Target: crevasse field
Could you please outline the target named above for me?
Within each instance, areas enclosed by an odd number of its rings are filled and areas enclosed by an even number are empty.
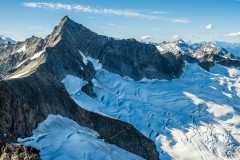
[[[240,153],[240,70],[235,68],[228,68],[217,64],[208,72],[199,67],[197,64],[186,63],[184,72],[179,79],[169,80],[150,80],[144,79],[140,81],[135,81],[127,77],[123,77],[107,71],[101,68],[101,64],[97,63],[97,60],[82,55],[86,63],[93,63],[97,72],[94,79],[93,79],[95,98],[90,97],[80,90],[87,82],[77,77],[69,75],[62,81],[69,93],[75,101],[80,106],[88,110],[92,111],[127,122],[131,124],[146,136],[154,140],[160,153],[160,158],[164,160],[173,159],[183,160],[192,159],[196,160],[204,159],[211,160],[234,159],[239,159]],[[38,141],[44,141],[55,144],[55,142],[50,142],[51,140],[66,146],[70,148],[68,141],[62,140],[59,142],[60,137],[65,136],[65,131],[60,127],[69,128],[71,131],[71,126],[67,125],[60,126],[56,131],[41,129],[41,125],[33,133],[33,137],[25,139],[19,139],[19,142],[26,144],[35,146],[46,154],[50,155],[54,154],[51,147],[39,146]],[[90,157],[97,153],[106,153],[108,148],[97,148],[94,153],[88,150],[74,149],[67,153],[60,147],[56,147],[55,151],[63,157],[74,152]],[[136,159],[140,158],[127,152],[126,153],[120,149],[119,154],[125,153],[125,159]],[[95,137],[94,141],[88,140],[92,143],[98,144],[100,140],[96,139],[96,132],[90,137]],[[61,123],[70,123],[69,122],[60,116]],[[116,154],[112,154],[111,159],[120,159]],[[75,144],[77,148],[82,146],[81,141]],[[93,159],[101,159],[104,157],[98,156]],[[55,138],[47,135],[59,135]],[[47,120],[41,124],[43,125],[49,121]],[[76,137],[72,140],[79,140]],[[41,155],[44,159],[45,155]]]

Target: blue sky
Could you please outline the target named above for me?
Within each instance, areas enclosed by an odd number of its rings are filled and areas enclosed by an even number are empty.
[[[99,34],[120,38],[136,38],[137,40],[152,41],[158,42],[175,40],[180,38],[186,41],[191,41],[195,42],[204,41],[215,41],[213,40],[223,41],[240,42],[240,0],[70,0],[46,0],[42,1],[18,0],[9,0],[7,1],[2,1],[0,7],[1,16],[0,17],[0,34],[10,37],[16,40],[23,40],[33,35],[43,37],[51,33],[53,29],[59,22],[63,16],[67,15],[75,21],[84,25]]]

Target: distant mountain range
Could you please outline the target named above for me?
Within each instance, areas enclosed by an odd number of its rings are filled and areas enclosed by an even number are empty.
[[[217,52],[217,50],[224,50],[225,54],[233,55],[236,56],[240,56],[240,43],[222,42],[218,41],[204,42],[194,43],[190,42],[186,42],[183,40],[179,39],[179,40],[168,42],[165,41],[161,43],[151,42],[145,42],[143,43],[155,45],[162,49],[159,50],[166,51],[181,51],[187,54],[193,54],[197,49],[201,48],[206,50],[207,48],[211,50],[216,50],[213,52]]]
[[[221,42],[216,42],[218,41],[213,42],[209,42],[193,43],[187,43],[180,39],[180,40],[175,41],[171,42],[163,42],[159,44],[155,44],[159,50],[159,51],[164,53],[168,52],[172,52],[176,54],[176,53],[180,52],[184,54],[190,55],[194,57],[199,58],[203,57],[205,55],[209,54],[213,54],[217,55],[234,59],[234,58],[238,59],[238,53],[240,53],[240,44],[235,43]]]
[[[213,44],[218,47],[222,47],[224,48],[229,52],[234,55],[239,56],[240,56],[240,43],[235,43],[225,42],[213,41],[215,42],[210,42]]]
[[[0,45],[7,44],[14,44],[17,42],[15,41],[10,38],[0,35]]]

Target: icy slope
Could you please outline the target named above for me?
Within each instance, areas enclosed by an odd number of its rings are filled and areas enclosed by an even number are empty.
[[[80,91],[71,96],[76,102],[87,109],[93,110],[93,106],[97,110],[108,115],[127,122],[133,125],[141,132],[155,141],[161,154],[161,159],[214,159],[218,160],[225,159],[238,159],[240,156],[240,98],[240,72],[238,69],[228,68],[218,65],[212,68],[210,72],[205,71],[197,65],[186,63],[185,71],[181,78],[169,81],[165,80],[157,81],[143,80],[139,82],[133,80],[127,77],[122,77],[99,68],[93,81],[96,98],[89,97]],[[65,86],[70,85],[65,83]]]
[[[22,139],[18,139],[18,142],[24,145],[28,145],[33,146],[41,151],[41,160],[75,160],[79,159],[94,160],[122,160],[126,159],[131,160],[141,160],[142,158],[135,155],[122,149],[104,142],[104,140],[96,138],[99,136],[98,133],[90,129],[80,126],[75,122],[67,118],[63,117],[59,115],[50,115],[44,122],[40,123],[38,127],[33,132],[33,136],[28,138]]]

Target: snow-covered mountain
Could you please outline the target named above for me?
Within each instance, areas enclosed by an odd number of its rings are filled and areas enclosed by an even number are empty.
[[[66,17],[65,16],[51,34],[44,39],[33,37],[13,45],[0,46],[0,143],[7,143],[13,142],[32,146],[40,150],[40,155],[42,159],[136,159],[162,160],[177,159],[216,160],[239,159],[240,152],[240,61],[225,49],[210,43],[202,44],[189,44],[181,40],[170,42],[164,42],[158,45],[148,44],[131,39],[117,40],[113,38],[99,35]]]
[[[10,38],[0,35],[0,45],[6,44],[10,44],[8,43],[12,44],[16,44],[16,41],[15,41]]]
[[[176,54],[179,54],[177,53],[181,52],[181,54],[186,54],[195,57],[199,59],[203,58],[205,55],[209,55],[214,54],[212,55],[217,55],[228,58],[236,59],[239,58],[231,53],[233,52],[229,52],[225,47],[230,48],[231,44],[231,43],[210,42],[206,43],[207,42],[198,43],[190,44],[192,43],[187,43],[182,40],[176,40],[178,41],[168,42],[163,42],[157,45],[156,45],[159,51],[163,53],[172,52]],[[237,49],[237,44],[236,44],[234,49],[234,53],[238,52]],[[225,44],[226,45],[221,45],[221,44]]]
[[[234,55],[239,56],[240,56],[240,43],[236,43],[224,42],[215,41],[211,42],[211,43],[218,47],[222,47],[226,49],[227,50],[229,50],[227,51]]]
[[[149,74],[148,77],[153,77],[172,78],[174,73],[180,74],[180,69],[174,69],[174,65],[170,65],[168,70],[164,69],[158,70],[156,68],[167,63],[171,60],[180,66],[182,63],[178,62],[175,57],[167,57],[156,53],[156,48],[151,45],[143,44],[132,39],[126,40],[117,40],[104,36],[99,35],[66,17],[65,16],[51,34],[44,39],[40,38],[34,36],[14,45],[8,45],[0,46],[0,143],[8,143],[17,142],[18,137],[25,138],[31,136],[33,130],[51,114],[66,117],[76,122],[79,126],[88,128],[96,133],[89,135],[85,141],[87,144],[97,142],[88,147],[94,147],[94,153],[89,150],[90,154],[82,150],[82,156],[92,157],[96,154],[98,159],[105,157],[112,159],[119,159],[119,154],[113,154],[121,151],[121,155],[130,155],[127,157],[139,157],[156,160],[159,159],[159,153],[156,148],[155,142],[145,136],[130,124],[94,110],[86,110],[75,102],[65,88],[62,80],[72,75],[80,78],[87,82],[82,84],[75,83],[75,87],[84,85],[82,91],[89,96],[94,97],[92,82],[91,81],[96,72],[93,64],[87,61],[97,57],[102,62],[102,66],[115,73],[129,76],[138,79],[144,76],[148,73],[157,73],[155,74]],[[41,151],[40,155],[43,160],[46,153],[51,157],[70,157],[81,153],[81,146],[87,146],[80,142],[75,145],[71,144],[73,140],[66,138],[75,131],[84,132],[88,130],[78,128],[74,129],[69,126],[70,131],[65,134],[59,133],[63,140],[62,142],[52,138],[48,139],[50,135],[54,136],[51,130],[40,129],[39,138],[35,141],[40,143],[39,145],[31,143]],[[76,150],[69,148],[74,152],[63,152],[66,148],[60,149],[57,144],[61,143],[63,147],[67,145],[69,139],[69,147],[80,148]],[[47,147],[44,142],[52,140],[49,145],[55,144],[56,148],[52,146]],[[125,59],[129,52],[137,54],[135,56]],[[151,72],[148,72],[147,68],[153,61],[156,65],[150,66]],[[142,59],[146,51],[150,54],[147,57]],[[129,72],[138,66],[137,72]],[[59,127],[59,131],[64,130],[65,125]],[[157,57],[157,59],[150,62],[151,57]],[[85,135],[78,134],[78,139]],[[128,62],[137,60],[135,64]],[[40,141],[40,139],[44,140],[42,146]],[[122,68],[117,66],[122,63]],[[83,55],[87,56],[84,59]],[[0,148],[0,155],[2,154]]]
[[[183,54],[192,55],[194,53],[194,49],[193,49],[186,43],[182,40],[181,39],[176,41],[170,42],[165,42],[165,41],[161,43],[156,46],[158,50],[162,53],[173,52],[171,53],[178,54],[180,51]]]
[[[200,47],[194,50],[194,53],[192,54],[194,57],[201,58],[205,55],[207,54],[211,54],[218,55],[224,57],[230,57],[231,59],[230,53],[227,53],[229,52],[225,49],[221,47],[218,47],[212,44],[213,43],[208,43],[204,45],[203,45]],[[195,47],[190,47],[193,48]]]

